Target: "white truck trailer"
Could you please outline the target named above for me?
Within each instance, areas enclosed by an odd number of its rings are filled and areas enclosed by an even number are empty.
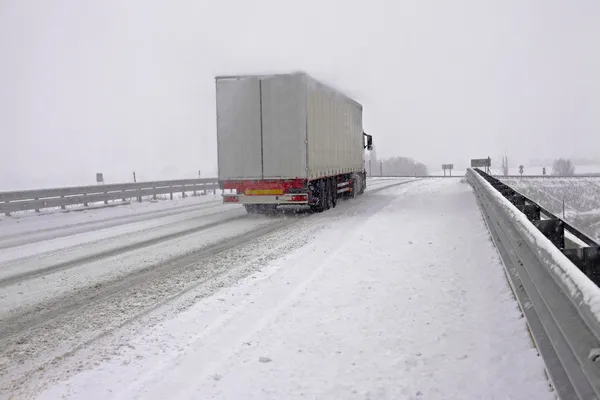
[[[362,105],[343,94],[321,83],[304,73],[269,75],[221,76],[216,78],[216,98],[219,183],[222,189],[228,189],[230,193],[223,194],[224,203],[243,204],[249,213],[269,211],[280,205],[308,205],[315,211],[320,212],[335,206],[339,197],[361,194],[366,186],[364,151],[372,149],[372,137],[363,132],[362,119]]]

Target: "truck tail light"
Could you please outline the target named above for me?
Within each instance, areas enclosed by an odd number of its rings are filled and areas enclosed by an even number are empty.
[[[291,201],[296,202],[307,201],[308,196],[306,194],[303,194],[299,195],[292,195],[291,197]]]

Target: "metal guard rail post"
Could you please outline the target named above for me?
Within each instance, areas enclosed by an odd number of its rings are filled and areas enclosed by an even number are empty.
[[[38,212],[44,208],[60,207],[64,209],[69,205],[81,205],[88,206],[89,203],[96,203],[103,202],[107,205],[110,200],[125,200],[131,198],[141,201],[143,197],[151,196],[155,199],[158,194],[169,194],[172,200],[174,193],[181,193],[185,196],[186,191],[195,193],[202,190],[205,194],[208,190],[216,191],[219,187],[218,180],[214,178],[190,179],[116,184],[83,186],[6,192],[0,192],[0,212],[8,216],[12,212],[34,210]]]
[[[599,281],[600,261],[598,244],[572,226],[545,210],[537,204],[495,178],[477,169],[468,169],[466,175],[473,189],[489,231],[505,266],[508,280],[526,318],[533,339],[543,359],[554,390],[560,399],[600,399],[600,294]],[[564,249],[564,229],[572,233],[586,244],[582,249]],[[540,214],[544,214],[550,219],[542,220]]]

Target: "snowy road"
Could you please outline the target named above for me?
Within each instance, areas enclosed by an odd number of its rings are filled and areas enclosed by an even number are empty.
[[[209,294],[253,272],[270,259],[274,259],[303,244],[302,234],[322,229],[319,221],[367,212],[364,205],[372,195],[368,193],[355,201],[343,202],[327,215],[280,215],[272,217],[247,216],[242,207],[221,204],[213,198],[190,198],[172,202],[138,204],[117,209],[97,210],[84,213],[54,214],[0,220],[0,241],[0,398],[11,393],[18,399],[35,392],[40,383],[38,379],[48,372],[60,371],[65,361],[85,350],[100,339],[123,327],[129,327],[141,317],[191,290],[201,290]],[[380,189],[404,183],[400,180],[373,180],[368,191],[374,194]]]
[[[405,181],[373,180],[367,193],[355,200],[340,202],[337,208],[318,215],[245,216],[242,210],[211,203],[180,213],[111,226],[1,250],[0,271],[0,398],[171,399],[300,399],[551,399],[542,361],[532,345],[469,186],[457,179]]]

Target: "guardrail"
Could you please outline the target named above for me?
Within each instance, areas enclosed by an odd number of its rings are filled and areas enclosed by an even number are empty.
[[[45,208],[57,208],[66,209],[66,206],[77,205],[82,205],[86,207],[90,204],[103,202],[105,204],[113,200],[123,200],[121,204],[126,203],[127,199],[135,198],[141,202],[143,197],[151,196],[155,198],[161,194],[169,194],[172,200],[174,193],[192,193],[214,191],[219,188],[217,177],[204,179],[189,179],[130,183],[69,187],[46,189],[4,192],[0,192],[0,212],[8,216],[13,212],[34,210],[38,212]]]
[[[559,179],[572,178],[600,178],[600,174],[581,174],[577,175],[568,176],[548,175],[493,175],[500,179],[509,178],[529,179],[534,178]],[[456,174],[451,176],[447,175],[446,176],[442,175],[388,175],[382,177],[384,178],[388,177],[403,178],[464,178],[464,174]],[[368,176],[371,178],[383,178],[380,176]]]
[[[534,341],[545,363],[549,377],[559,399],[600,399],[600,287],[600,246],[589,237],[497,179],[479,170],[468,169],[466,176],[473,188],[488,228],[503,261],[510,284],[524,314]],[[586,244],[576,249],[566,249],[564,239],[565,229]]]
[[[459,174],[457,175],[451,175],[453,176],[445,175],[447,176],[441,175],[392,175],[378,176],[380,175],[372,176],[368,176],[368,178],[417,178],[421,179],[426,178],[464,178],[464,175]]]
[[[569,176],[551,175],[505,175],[507,176],[499,175],[494,175],[500,178],[521,178],[525,179],[530,178],[544,178],[548,179],[573,178],[600,178],[600,174],[578,174]]]
[[[219,188],[217,178],[207,178],[205,179],[190,179],[101,185],[70,187],[48,189],[5,192],[0,192],[0,212],[10,216],[10,212],[34,210],[38,213],[41,209],[59,207],[63,209],[71,205],[83,205],[87,207],[90,203],[107,203],[113,200],[121,200],[125,202],[129,199],[134,198],[141,202],[143,197],[152,196],[155,200],[157,195],[164,194],[169,194],[172,200],[175,192],[185,194],[191,192],[195,194],[199,192],[214,191]]]

